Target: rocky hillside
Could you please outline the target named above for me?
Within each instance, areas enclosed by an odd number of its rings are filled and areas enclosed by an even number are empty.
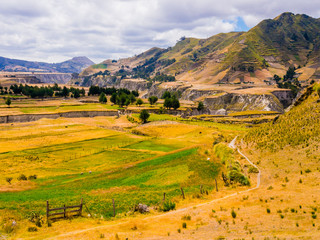
[[[266,84],[276,74],[280,76],[284,75],[289,66],[294,66],[298,68],[299,80],[320,79],[319,68],[318,70],[320,40],[318,36],[320,31],[320,20],[302,14],[284,13],[275,18],[264,20],[247,32],[235,32],[218,34],[207,39],[181,38],[174,47],[170,47],[166,49],[154,48],[134,57],[117,60],[107,60],[101,63],[89,67],[82,72],[82,76],[88,76],[92,74],[108,70],[111,74],[121,76],[152,78],[156,73],[167,74],[175,76],[177,80],[207,84],[220,83],[243,83]]]
[[[84,69],[95,63],[86,57],[75,57],[69,60],[59,63],[54,63],[36,62],[20,60],[15,59],[11,59],[3,57],[0,57],[0,71],[17,72],[47,72],[70,73],[80,73]]]

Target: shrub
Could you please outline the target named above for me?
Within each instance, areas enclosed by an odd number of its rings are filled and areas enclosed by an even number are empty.
[[[248,172],[249,173],[259,173],[259,171],[256,167],[252,166],[250,166]]]
[[[317,216],[314,212],[314,214],[312,214],[312,218],[315,219],[317,218]]]
[[[186,222],[183,222],[182,224],[182,228],[187,228],[187,226]]]
[[[33,180],[37,179],[37,175],[30,175],[28,178],[28,180]]]
[[[241,185],[248,186],[250,185],[250,183],[247,177],[245,176],[240,172],[236,170],[230,170],[232,171],[228,172],[228,178],[233,182],[237,182],[241,184]]]
[[[11,177],[7,177],[6,180],[10,185],[12,183],[10,182],[14,179]]]
[[[11,219],[7,221],[3,224],[3,231],[8,234],[13,232],[16,228],[16,226],[17,226],[15,221]]]
[[[146,123],[148,118],[150,117],[150,115],[147,110],[143,109],[140,113],[139,118],[143,121],[141,122]]]
[[[17,180],[22,181],[28,180],[27,179],[27,177],[23,174],[21,174],[17,179]]]
[[[182,217],[181,220],[186,220],[190,221],[191,220],[191,216],[190,215],[186,215]]]
[[[28,232],[36,232],[39,230],[35,227],[28,227]]]
[[[232,217],[235,218],[236,218],[237,215],[235,211],[233,210],[235,209],[232,209],[231,214]]]
[[[266,210],[268,214],[272,212],[271,211],[268,207]]]
[[[169,200],[168,200],[164,202],[162,206],[161,210],[165,212],[172,210],[174,210],[176,206],[177,205],[173,202]]]

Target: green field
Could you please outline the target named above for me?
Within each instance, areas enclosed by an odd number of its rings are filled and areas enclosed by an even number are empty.
[[[8,151],[4,148],[0,154],[1,170],[3,174],[2,183],[0,191],[0,209],[13,211],[25,218],[33,211],[45,214],[45,204],[48,199],[52,206],[58,207],[64,204],[77,204],[82,197],[91,213],[108,218],[112,216],[112,198],[116,203],[117,215],[121,216],[131,210],[137,203],[143,203],[153,207],[159,205],[165,191],[168,199],[175,201],[181,198],[180,186],[184,188],[185,194],[191,196],[199,191],[200,184],[210,191],[214,186],[214,180],[221,165],[205,159],[207,158],[203,153],[203,147],[199,148],[199,143],[212,135],[212,129],[207,128],[208,132],[201,141],[195,137],[199,134],[198,129],[204,130],[203,126],[190,125],[191,131],[184,132],[178,129],[185,129],[185,124],[165,125],[172,132],[177,131],[178,137],[169,138],[158,134],[156,137],[135,135],[127,131],[116,131],[99,127],[104,121],[106,126],[110,123],[119,124],[126,120],[130,124],[125,117],[118,119],[114,117],[102,117],[98,118],[82,120],[47,120],[37,122],[36,128],[29,124],[18,126],[4,126],[0,129],[7,133],[0,138],[0,142],[10,144],[12,148]],[[39,176],[36,180],[18,181],[17,178],[22,174]],[[12,184],[5,183],[5,177],[13,177]],[[54,141],[45,141],[54,137]],[[189,142],[189,138],[194,140]],[[155,128],[150,126],[151,130]]]

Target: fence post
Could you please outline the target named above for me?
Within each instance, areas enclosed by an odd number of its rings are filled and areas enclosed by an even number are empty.
[[[163,201],[165,201],[166,193],[164,193],[163,196]]]
[[[112,199],[113,205],[113,217],[115,217],[115,203],[114,199]]]
[[[181,189],[183,199],[185,199],[185,197],[184,192],[182,186]]]
[[[64,218],[66,218],[66,207],[64,203]]]
[[[79,216],[83,215],[82,214],[83,202],[83,198],[81,198],[81,202],[79,212]]]
[[[202,185],[200,185],[200,194],[204,193],[202,191]]]
[[[48,227],[49,227],[49,201],[47,200],[46,214]]]
[[[215,178],[216,191],[218,192],[218,188],[217,181]]]

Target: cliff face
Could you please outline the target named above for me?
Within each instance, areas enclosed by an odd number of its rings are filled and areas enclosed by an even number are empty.
[[[272,111],[283,112],[284,108],[278,98],[271,94],[264,94],[260,95],[254,94],[241,94],[227,93],[223,95],[216,97],[209,97],[204,99],[204,103],[209,109],[214,110],[219,110],[224,109],[227,111],[236,111],[234,112],[241,111],[255,110],[266,111]]]
[[[59,74],[61,73],[54,74],[52,73],[48,74],[42,73],[44,74],[38,73],[40,74],[36,73],[35,74],[31,74],[31,76],[35,76],[36,78],[40,79],[41,82],[46,83],[51,83],[64,84],[68,83],[71,79],[71,77],[72,77],[70,73],[65,73]]]
[[[117,85],[117,87],[121,88],[125,88],[131,91],[134,90],[141,92],[144,91],[148,90],[148,82],[144,80],[140,79],[124,79],[122,80],[121,80],[120,84]]]

